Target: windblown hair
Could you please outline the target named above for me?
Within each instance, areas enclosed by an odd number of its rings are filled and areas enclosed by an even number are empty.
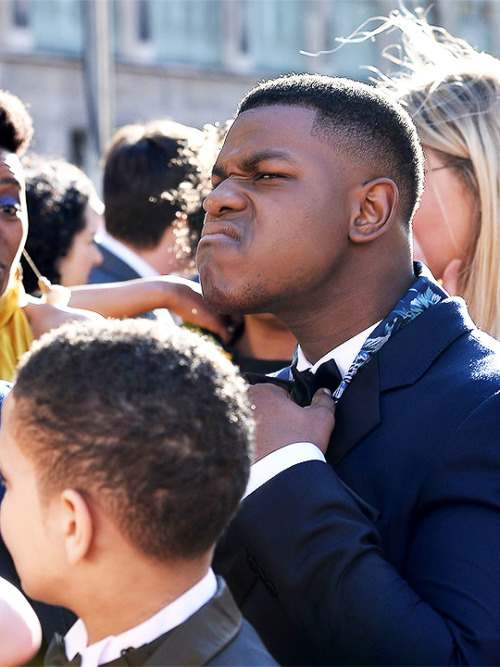
[[[29,224],[28,236],[25,247],[41,274],[54,283],[60,284],[61,278],[59,267],[60,260],[67,256],[71,250],[75,236],[86,227],[85,211],[88,203],[98,198],[93,183],[81,169],[63,159],[48,160],[40,156],[30,155],[23,159],[26,182],[26,194]],[[23,281],[26,292],[35,293],[39,290],[37,277],[24,259],[20,258],[23,268]]]
[[[246,486],[251,458],[252,423],[245,383],[231,363],[214,344],[178,326],[164,327],[149,319],[70,323],[41,337],[22,359],[13,391],[16,402],[15,434],[20,447],[36,466],[42,501],[65,488],[74,488],[105,511],[129,540],[144,553],[158,560],[173,558],[196,558],[211,549],[237,507]]]
[[[144,124],[134,124],[121,127],[114,135],[104,157],[104,170],[103,193],[107,231],[114,237],[139,249],[155,249],[167,228],[173,226],[178,236],[178,257],[191,259],[198,239],[201,228],[203,217],[202,202],[209,184],[209,170],[200,158],[205,137],[201,130],[168,120],[160,120]],[[186,224],[186,215],[191,217],[189,228]]]
[[[9,92],[4,90],[0,90],[0,147],[5,149],[20,156],[26,151],[31,141],[33,133],[33,126],[32,119],[23,102],[16,96]]]
[[[318,111],[313,125],[312,134],[332,143],[337,151],[347,156],[351,163],[370,166],[378,177],[387,177],[394,181],[399,191],[401,219],[406,222],[410,221],[421,195],[423,179],[423,156],[415,128],[409,116],[399,105],[372,86],[342,78],[317,75],[304,74],[284,76],[259,84],[242,99],[237,111],[237,115],[254,108],[273,105],[300,106]]]
[[[476,209],[479,220],[474,247],[461,272],[458,290],[466,299],[473,318],[479,327],[500,338],[500,165],[498,154],[500,147],[500,60],[486,53],[477,51],[465,41],[454,37],[442,28],[430,25],[424,17],[405,10],[392,12],[377,31],[399,29],[402,34],[402,47],[385,49],[384,56],[400,67],[398,73],[389,77],[378,73],[378,85],[404,105],[412,117],[424,146],[438,152],[443,162],[457,174],[476,199]],[[453,220],[446,220],[453,237]]]

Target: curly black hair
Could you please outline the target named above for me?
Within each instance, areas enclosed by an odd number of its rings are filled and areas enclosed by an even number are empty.
[[[32,119],[23,102],[16,96],[8,91],[0,89],[0,146],[5,149],[20,156],[26,151],[31,141],[33,133],[33,124]]]
[[[26,181],[26,192],[29,226],[26,249],[41,274],[54,283],[60,283],[61,278],[58,266],[60,260],[68,255],[71,249],[75,236],[85,228],[85,208],[95,191],[92,182],[79,168],[63,159],[48,160],[36,155],[29,155],[23,159]],[[22,257],[24,288],[29,293],[35,293],[39,290],[37,277]]]

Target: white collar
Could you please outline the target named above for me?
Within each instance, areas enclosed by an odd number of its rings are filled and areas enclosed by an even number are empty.
[[[215,595],[217,588],[217,580],[211,568],[200,581],[179,597],[144,622],[116,636],[111,635],[89,646],[87,645],[88,637],[83,620],[79,618],[64,637],[65,649],[68,660],[72,660],[78,652],[81,656],[81,667],[94,667],[111,661],[120,657],[122,650],[130,648],[137,648],[156,639],[185,621],[196,612]]]
[[[127,264],[133,269],[142,277],[153,277],[161,274],[134,251],[115,238],[111,236],[107,231],[97,233],[96,238],[97,242]]]
[[[326,354],[313,365],[305,356],[300,346],[298,346],[297,353],[297,370],[302,371],[308,369],[314,374],[320,365],[333,358],[338,367],[342,377],[344,377],[361,349],[365,341],[379,323],[379,321],[358,334],[349,339]]]

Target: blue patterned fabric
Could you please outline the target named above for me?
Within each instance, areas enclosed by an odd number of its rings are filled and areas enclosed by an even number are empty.
[[[426,267],[416,261],[414,264],[416,277],[416,281],[380,324],[376,327],[366,340],[332,397],[336,404],[356,374],[381,348],[387,342],[391,336],[426,310],[449,296],[434,279]]]

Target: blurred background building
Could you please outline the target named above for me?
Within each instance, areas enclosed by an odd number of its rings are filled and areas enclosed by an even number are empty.
[[[383,15],[398,7],[398,0],[0,0],[0,86],[13,92],[29,104],[35,123],[35,151],[65,157],[96,175],[98,155],[114,128],[127,123],[165,117],[199,127],[230,118],[241,95],[260,79],[286,72],[320,72],[366,80],[370,74],[362,67],[371,64],[385,69],[379,57],[381,45],[397,41],[395,34],[377,40],[345,46],[332,53],[313,58],[300,53],[328,50],[339,45],[335,38],[347,36],[368,18]],[[406,7],[427,9],[432,23],[440,24],[483,50],[500,56],[500,0],[406,0]]]

